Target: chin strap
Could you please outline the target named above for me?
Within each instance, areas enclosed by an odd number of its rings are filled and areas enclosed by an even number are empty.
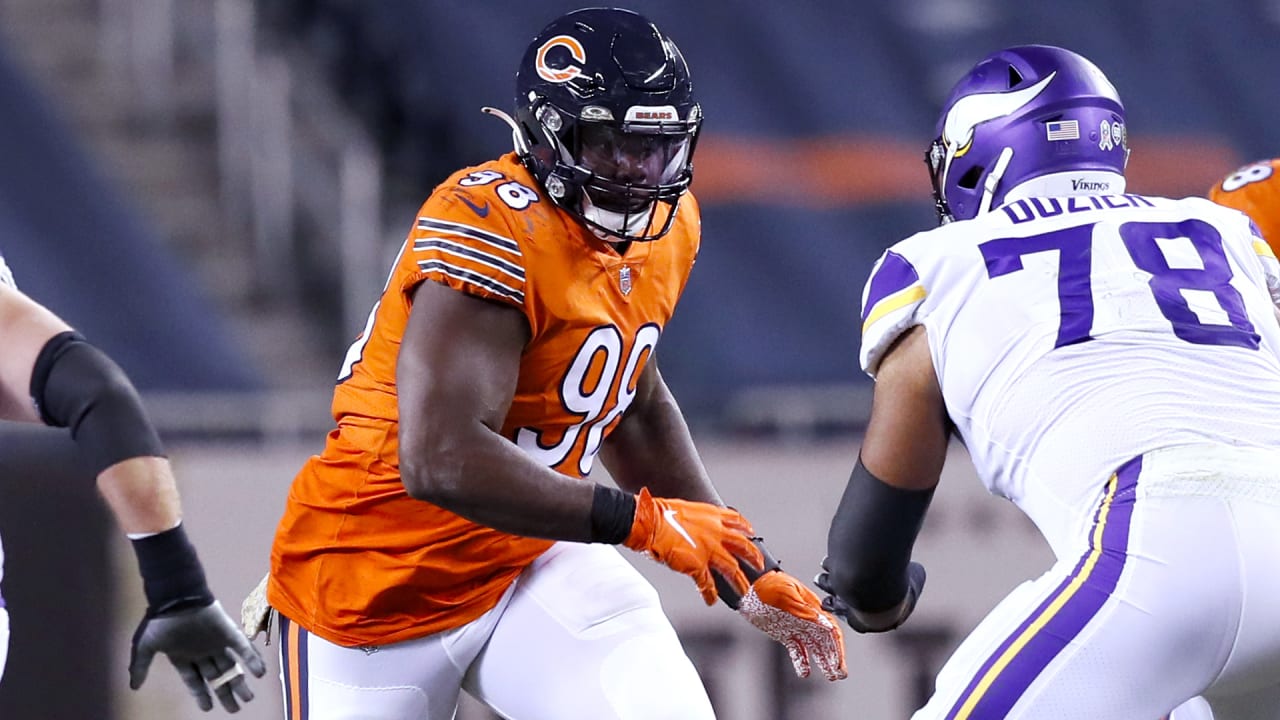
[[[984,182],[983,195],[975,215],[985,214],[990,209],[996,187],[1007,169],[1013,155],[1013,148],[1005,147],[1002,151],[992,171],[988,173]]]
[[[486,106],[481,108],[481,112],[494,116],[508,124],[512,130],[512,137],[515,150],[519,156],[524,157],[530,155],[530,150],[526,141],[523,135],[520,131],[518,123],[509,115],[503,111],[492,107]]]
[[[649,227],[655,210],[655,203],[651,203],[645,210],[634,213],[622,213],[606,210],[594,204],[591,200],[588,193],[584,191],[581,195],[581,207],[583,216],[591,222],[607,229],[609,234],[620,240],[625,240],[638,234]],[[600,237],[600,231],[593,227],[593,231]]]

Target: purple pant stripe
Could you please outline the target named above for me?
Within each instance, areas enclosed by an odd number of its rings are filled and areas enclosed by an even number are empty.
[[[284,679],[284,704],[287,719],[289,710],[293,706],[292,697],[293,689],[289,681],[291,673],[289,638],[289,628],[291,621],[282,614],[278,614],[279,624],[280,659],[282,667],[282,675]]]
[[[992,653],[961,694],[946,717],[950,720],[977,719],[994,720],[1005,716],[1036,678],[1094,617],[1114,591],[1124,569],[1137,480],[1141,470],[1141,456],[1121,466],[1096,512],[1090,536],[1090,546],[1070,574]],[[1033,634],[1027,635],[1033,626],[1038,626]],[[1101,524],[1100,542],[1096,532]]]
[[[300,704],[299,702],[301,716],[300,720],[309,720],[309,703],[308,652],[308,641],[310,634],[305,630],[299,627],[298,640],[298,647],[296,655],[298,664],[298,669]]]

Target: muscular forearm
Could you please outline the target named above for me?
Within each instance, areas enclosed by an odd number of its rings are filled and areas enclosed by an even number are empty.
[[[107,468],[98,475],[97,485],[123,531],[127,533],[155,533],[173,528],[180,521],[180,508],[178,495],[169,460],[158,457],[137,457],[120,462]]]
[[[486,427],[480,426],[446,443],[436,441],[431,448],[401,447],[401,476],[410,495],[441,507],[482,525],[515,535],[584,542],[592,541],[590,517],[595,484],[563,475],[538,463],[512,443]]]

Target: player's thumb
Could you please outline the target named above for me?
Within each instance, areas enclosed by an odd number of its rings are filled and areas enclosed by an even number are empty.
[[[261,677],[265,675],[266,671],[266,666],[261,656],[248,640],[241,637],[235,644],[235,651],[245,665],[255,677]]]
[[[702,570],[693,577],[700,593],[706,605],[710,606],[715,604],[718,597],[718,593],[710,572],[706,570]]]
[[[927,574],[923,565],[917,562],[910,562],[908,568],[908,578],[909,584],[915,591],[917,595],[921,594],[927,579]]]
[[[132,651],[129,667],[130,685],[131,690],[138,690],[143,684],[147,676],[151,662],[156,651],[148,645],[144,644],[140,646],[135,644]]]

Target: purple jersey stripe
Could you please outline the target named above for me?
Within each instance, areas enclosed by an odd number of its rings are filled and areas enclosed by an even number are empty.
[[[1124,464],[1117,472],[1095,514],[1090,546],[1071,573],[1001,645],[988,659],[967,686],[947,715],[947,719],[1003,718],[1037,677],[1094,617],[1114,591],[1125,565],[1137,481],[1141,470],[1140,456]]]
[[[867,296],[862,309],[862,320],[865,322],[871,311],[881,300],[918,282],[919,274],[907,259],[891,250],[885,253],[884,259],[871,278]]]

